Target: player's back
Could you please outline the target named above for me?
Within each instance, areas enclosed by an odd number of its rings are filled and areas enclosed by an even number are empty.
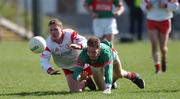
[[[96,60],[91,61],[87,53],[87,48],[83,49],[83,50],[80,55],[80,59],[83,63],[93,65],[91,66],[98,67],[102,67],[108,62],[112,61],[113,57],[112,56],[112,51],[111,47],[105,44],[106,43],[101,43],[100,45],[101,51],[100,49],[100,54]]]

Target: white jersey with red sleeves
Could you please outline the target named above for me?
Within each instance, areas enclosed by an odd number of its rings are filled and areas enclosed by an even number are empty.
[[[77,59],[81,50],[78,50],[72,49],[68,46],[73,43],[81,45],[83,48],[86,47],[87,42],[86,38],[82,36],[77,34],[78,33],[71,29],[64,29],[63,32],[63,40],[61,44],[59,44],[55,42],[52,41],[50,36],[48,37],[46,41],[47,45],[47,46],[46,50],[42,53],[41,58],[41,65],[42,65],[44,70],[47,71],[48,68],[51,67],[51,64],[49,63],[50,59],[51,55],[52,56],[54,61],[57,66],[62,68],[63,69],[67,69],[71,70],[76,62]]]
[[[171,2],[171,0],[142,0],[144,1],[142,6],[145,10],[146,8],[146,6],[149,1],[152,5],[152,8],[150,10],[146,10],[147,14],[147,19],[151,20],[160,21],[166,20],[172,18],[173,16],[173,11],[177,10],[179,7],[179,6],[178,2]],[[167,4],[167,8],[160,8],[159,6],[159,2],[163,2],[163,3]]]

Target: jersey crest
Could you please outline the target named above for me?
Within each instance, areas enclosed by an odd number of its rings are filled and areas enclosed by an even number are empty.
[[[92,4],[92,8],[97,11],[112,11],[113,0],[95,0]]]

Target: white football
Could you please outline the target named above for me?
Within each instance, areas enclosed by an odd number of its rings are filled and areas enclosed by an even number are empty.
[[[41,53],[45,50],[46,46],[46,42],[44,38],[40,36],[36,36],[32,38],[31,38],[29,42],[29,48],[32,52],[37,53]]]

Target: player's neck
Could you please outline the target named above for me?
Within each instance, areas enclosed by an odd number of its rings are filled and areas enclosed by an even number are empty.
[[[61,44],[63,43],[64,37],[64,32],[62,30],[62,33],[60,37],[56,42],[56,43]]]

